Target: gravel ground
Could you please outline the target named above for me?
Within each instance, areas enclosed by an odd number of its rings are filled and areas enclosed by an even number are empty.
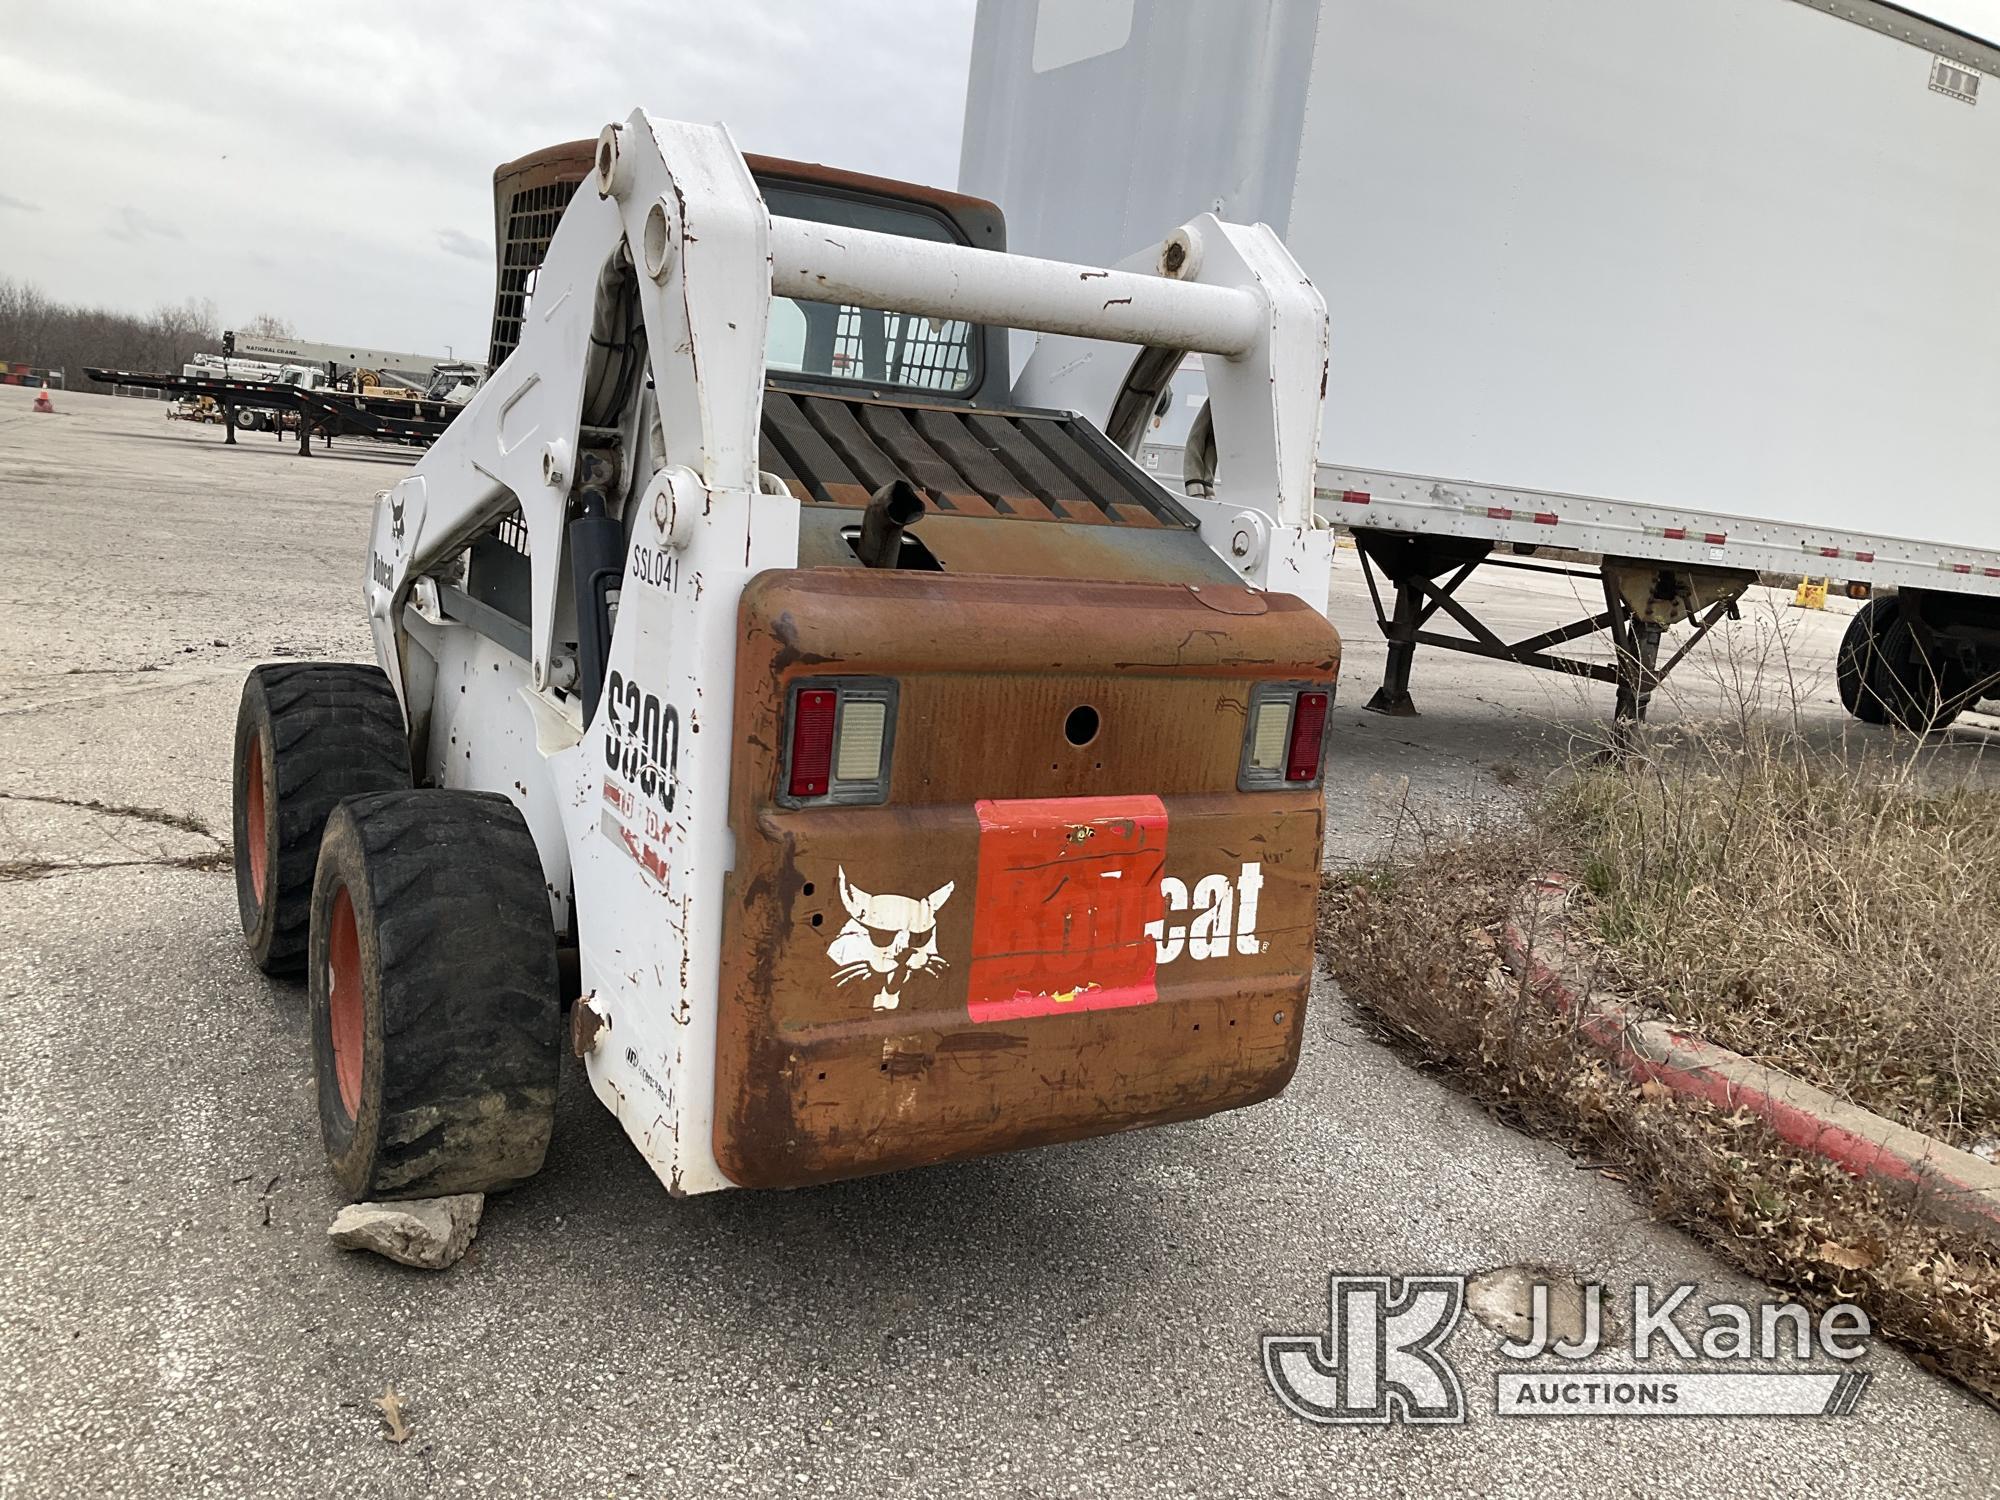
[[[366,658],[358,581],[366,506],[403,460],[352,448],[304,461],[266,437],[226,450],[217,430],[166,424],[158,405],[64,392],[55,419],[28,415],[29,392],[0,387],[0,561],[6,579],[0,732],[0,1041],[0,1495],[859,1494],[1988,1494],[2000,1465],[2000,1418],[1886,1348],[1865,1358],[1875,1383],[1848,1419],[1527,1422],[1493,1417],[1494,1339],[1468,1320],[1452,1342],[1473,1410],[1463,1429],[1316,1429],[1282,1411],[1258,1368],[1259,1334],[1324,1330],[1328,1270],[1465,1271],[1529,1262],[1613,1284],[1701,1282],[1705,1301],[1761,1294],[1611,1181],[1502,1126],[1374,1041],[1323,985],[1298,1078],[1281,1101],[1187,1126],[799,1193],[670,1201],[571,1068],[547,1172],[491,1204],[474,1251],[451,1272],[427,1276],[325,1244],[333,1208],[311,1106],[301,989],[263,979],[241,952],[229,873],[195,868],[227,838],[227,737],[244,668],[279,654]],[[1382,659],[1350,553],[1342,553],[1336,612],[1351,644],[1330,789],[1333,862],[1379,849],[1406,805],[1433,824],[1486,817],[1596,731],[1603,694],[1469,658],[1419,657],[1417,720],[1360,714]],[[1733,646],[1780,640],[1797,662],[1812,731],[1846,735],[1824,678],[1841,619],[1757,605]],[[1562,604],[1569,582],[1525,573],[1479,585],[1480,607],[1531,634]],[[1942,774],[1980,776],[1991,732],[1974,724],[1925,753]],[[1694,659],[1681,691],[1697,706],[1724,701],[1721,652]],[[372,1401],[392,1384],[407,1400],[410,1442],[385,1444]]]

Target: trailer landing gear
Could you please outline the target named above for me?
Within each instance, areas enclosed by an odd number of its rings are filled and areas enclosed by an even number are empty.
[[[298,444],[298,456],[311,457],[310,438],[316,430],[321,437],[323,449],[330,449],[331,441],[331,430],[325,426],[310,420],[305,412],[300,411],[297,428]]]
[[[1389,644],[1383,682],[1365,707],[1392,716],[1417,715],[1408,684],[1417,645],[1464,652],[1612,684],[1616,690],[1614,720],[1619,729],[1642,721],[1653,693],[1688,652],[1724,617],[1737,618],[1737,601],[1755,575],[1737,570],[1706,569],[1606,558],[1597,570],[1493,556],[1491,542],[1356,529],[1354,535],[1378,623]],[[1605,610],[1518,641],[1505,641],[1456,596],[1458,588],[1481,564],[1597,580],[1604,594]],[[1585,661],[1551,653],[1551,648],[1603,631],[1615,647],[1613,663]],[[1663,666],[1658,659],[1665,630],[1691,618],[1696,627]],[[1460,626],[1464,635],[1441,633],[1425,628],[1440,611]],[[1375,575],[1378,570],[1395,586],[1393,608],[1385,609]]]

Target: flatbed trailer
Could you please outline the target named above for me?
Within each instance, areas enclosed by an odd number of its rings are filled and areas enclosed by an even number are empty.
[[[210,397],[225,409],[225,443],[235,443],[235,408],[271,409],[290,416],[298,434],[300,456],[310,456],[310,434],[354,436],[427,448],[445,429],[458,409],[444,402],[400,397],[371,397],[324,388],[316,389],[280,383],[180,376],[90,368],[85,373],[98,383],[156,389],[175,397]]]
[[[1635,717],[1678,656],[1661,632],[1708,629],[1759,574],[1825,575],[1897,591],[1859,614],[1841,655],[1841,698],[1857,716],[1934,726],[2000,683],[2000,515],[1991,474],[2000,398],[2000,303],[1989,287],[2000,222],[2000,48],[1894,5],[1865,0],[1420,0],[1192,8],[1155,0],[1076,8],[982,0],[975,34],[960,187],[1001,202],[1023,252],[1090,259],[1136,241],[1129,229],[1206,209],[1275,227],[1329,301],[1333,347],[1315,497],[1322,518],[1354,530],[1391,652],[1373,708],[1411,714],[1410,665],[1417,645],[1462,650],[1617,682],[1620,717]],[[1526,552],[1598,575],[1605,608],[1516,642],[1482,625],[1452,591],[1475,569]],[[1189,362],[1139,452],[1163,482],[1206,483],[1203,374]],[[1561,646],[1599,629],[1612,635],[1616,666],[1565,657]]]

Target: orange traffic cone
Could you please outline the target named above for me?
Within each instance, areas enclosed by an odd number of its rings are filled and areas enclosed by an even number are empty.
[[[55,410],[52,403],[48,389],[44,387],[38,391],[33,404],[33,411],[41,413],[54,414]]]

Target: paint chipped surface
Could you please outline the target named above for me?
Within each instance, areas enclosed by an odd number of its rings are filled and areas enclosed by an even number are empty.
[[[1147,929],[1165,915],[1160,887],[1169,827],[1165,806],[1157,796],[987,800],[974,804],[979,824],[977,895],[967,996],[967,1011],[974,1022],[988,1023],[1056,1013],[1148,1004],[1157,1000],[1155,946]]]
[[[1322,618],[1300,601],[1273,595],[1253,613],[1218,614],[1178,583],[1076,585],[1075,580],[816,568],[763,575],[742,596],[735,700],[726,737],[736,862],[727,878],[716,1060],[715,1161],[739,1186],[797,1186],[1193,1118],[1270,1097],[1296,1064],[1311,950],[1323,805],[1317,789],[1236,790],[1252,683],[1330,677],[1339,645]],[[888,796],[882,805],[779,806],[785,703],[793,684],[823,676],[887,674],[901,684]],[[841,984],[829,952],[849,922],[862,927],[841,950],[885,958]],[[1081,703],[1101,715],[1101,733],[1081,747],[1066,738],[1067,715]],[[906,968],[890,1008],[877,1003],[891,968]]]

